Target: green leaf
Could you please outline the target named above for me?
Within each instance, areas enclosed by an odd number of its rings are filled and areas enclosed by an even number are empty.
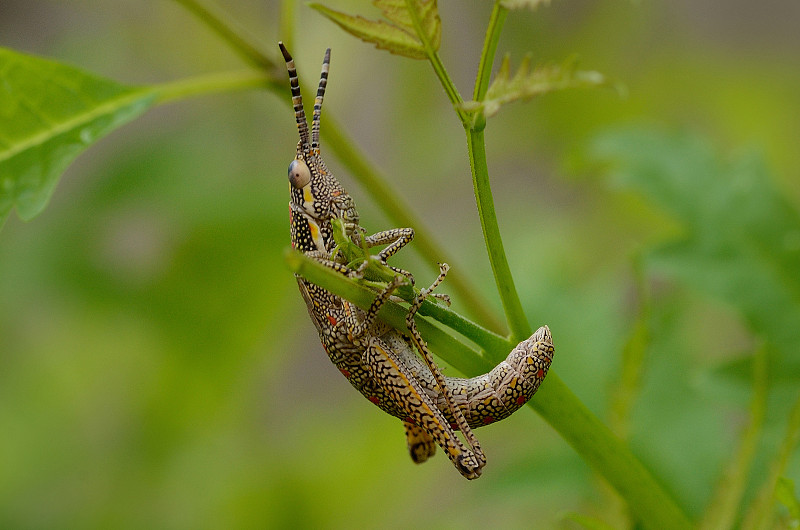
[[[754,155],[741,156],[731,161],[724,161],[703,139],[687,134],[662,134],[640,129],[613,132],[603,135],[593,145],[593,156],[598,160],[613,163],[612,175],[617,185],[639,193],[679,221],[686,233],[680,239],[656,248],[647,258],[649,266],[674,277],[699,290],[719,298],[737,308],[755,332],[768,340],[778,352],[784,369],[800,364],[800,325],[800,216],[795,206],[777,191],[761,158]]]
[[[70,66],[0,48],[0,227],[14,206],[22,220],[29,220],[44,209],[63,171],[86,148],[116,128],[140,115],[153,103],[155,95],[151,89],[126,87],[108,80],[90,75]]]
[[[441,25],[436,0],[374,0],[373,4],[380,9],[387,20],[369,20],[357,15],[355,16],[336,11],[319,4],[313,3],[309,5],[318,11],[348,32],[364,41],[375,44],[377,48],[387,50],[393,53],[415,59],[427,59],[426,42],[435,52],[439,48],[441,37]]]
[[[515,75],[511,77],[510,59],[507,54],[503,59],[501,65],[482,102],[469,102],[465,104],[465,108],[470,111],[476,112],[482,109],[485,116],[490,117],[497,113],[502,105],[516,101],[529,99],[549,92],[571,88],[597,86],[609,83],[607,78],[598,72],[577,70],[577,61],[575,57],[570,58],[561,65],[551,65],[537,66],[531,72],[531,56],[526,55]]]

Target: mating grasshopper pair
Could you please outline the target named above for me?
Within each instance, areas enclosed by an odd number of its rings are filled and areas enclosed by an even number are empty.
[[[554,352],[550,331],[545,325],[511,351],[507,358],[488,373],[470,379],[443,377],[414,322],[414,315],[424,300],[445,276],[448,265],[440,265],[441,273],[430,289],[423,289],[411,305],[406,321],[407,333],[400,333],[377,318],[378,311],[400,285],[414,283],[410,273],[385,264],[388,259],[414,238],[413,228],[399,228],[368,235],[360,225],[354,201],[327,168],[320,155],[319,133],[321,108],[328,77],[330,48],[325,53],[309,131],[293,59],[283,44],[279,43],[288,70],[293,105],[300,138],[294,159],[289,166],[291,243],[293,247],[322,264],[348,277],[361,277],[371,261],[395,272],[394,278],[379,293],[367,311],[298,276],[297,281],[311,318],[319,333],[323,347],[333,363],[358,391],[383,410],[403,421],[410,453],[414,462],[421,463],[433,455],[437,444],[443,449],[461,474],[470,480],[479,477],[486,460],[472,429],[503,419],[521,407],[532,397],[547,374]],[[342,238],[362,249],[386,245],[375,257],[367,256],[362,267],[351,269],[336,240]],[[456,435],[456,429],[462,431],[469,447]],[[415,347],[425,362],[414,352]]]

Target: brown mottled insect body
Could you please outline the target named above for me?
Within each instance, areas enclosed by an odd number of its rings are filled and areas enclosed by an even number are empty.
[[[435,444],[441,446],[461,474],[470,479],[479,477],[486,460],[471,429],[505,418],[528,401],[546,375],[554,352],[549,329],[545,326],[517,346],[508,357],[490,372],[471,379],[442,377],[412,319],[423,300],[447,273],[446,264],[432,288],[423,290],[409,311],[407,336],[377,318],[378,311],[398,286],[414,281],[408,272],[387,265],[385,261],[413,239],[413,228],[392,229],[367,236],[360,224],[354,201],[327,168],[320,155],[319,135],[321,108],[328,77],[330,49],[326,51],[309,131],[293,59],[283,44],[279,42],[288,70],[293,104],[299,135],[295,158],[289,166],[291,243],[293,247],[322,264],[348,277],[359,277],[362,271],[349,268],[336,248],[331,221],[341,219],[346,237],[364,248],[386,245],[374,258],[399,274],[377,296],[367,311],[298,276],[298,285],[323,346],[330,359],[355,388],[384,411],[403,420],[410,454],[415,462],[423,462],[435,453]],[[469,445],[465,446],[455,431],[462,431]]]

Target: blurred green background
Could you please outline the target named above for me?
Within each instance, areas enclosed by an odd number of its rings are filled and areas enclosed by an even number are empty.
[[[380,412],[350,387],[325,356],[282,255],[288,243],[286,168],[297,144],[292,112],[274,93],[253,92],[211,96],[157,108],[93,146],[68,169],[45,212],[27,224],[11,215],[0,237],[0,528],[518,527],[570,526],[561,519],[568,510],[609,518],[609,493],[580,457],[528,408],[478,433],[489,460],[482,479],[467,483],[441,454],[421,467],[410,463],[400,422]],[[753,497],[782,434],[800,374],[800,353],[763,332],[746,307],[668,268],[645,268],[647,303],[636,283],[636,258],[687,233],[687,228],[650,195],[613,178],[598,163],[612,131],[632,123],[653,136],[665,158],[681,166],[680,138],[706,145],[723,166],[741,156],[762,160],[767,181],[793,221],[800,203],[800,32],[800,3],[789,1],[685,1],[656,3],[562,1],[536,11],[512,12],[499,45],[516,66],[529,50],[536,62],[559,61],[578,52],[582,68],[598,70],[628,86],[627,99],[607,89],[567,91],[505,108],[487,125],[487,149],[501,231],[520,295],[533,326],[550,324],[557,349],[553,367],[590,409],[607,420],[619,379],[621,353],[638,319],[645,318],[650,332],[640,394],[624,424],[633,448],[691,515],[699,518],[746,422],[750,388],[746,369],[735,368],[765,340],[781,354],[752,480],[745,495]],[[304,5],[297,6],[293,53],[306,87],[315,84],[324,47],[334,48],[325,109],[338,120],[445,245],[447,256],[500,312],[475,210],[463,131],[428,64],[388,55],[350,37]],[[220,41],[173,1],[3,0],[0,10],[0,45],[62,61],[129,85],[159,83],[197,74],[245,67]],[[471,93],[490,3],[441,2],[443,60],[465,99]],[[265,50],[277,59],[278,3],[227,0],[219,4],[264,42]],[[391,226],[330,153],[325,160],[356,199],[364,226],[372,232]],[[407,250],[393,264],[412,269],[421,285],[435,278],[430,265]],[[331,8],[378,16],[365,2],[329,1]],[[800,482],[800,458],[794,453],[787,474]]]

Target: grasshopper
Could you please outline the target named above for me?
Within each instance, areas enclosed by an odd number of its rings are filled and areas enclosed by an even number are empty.
[[[359,216],[352,198],[328,169],[320,155],[319,133],[321,109],[328,78],[330,49],[326,50],[309,130],[293,59],[283,44],[279,43],[289,75],[292,100],[299,136],[295,157],[288,167],[291,246],[329,268],[352,278],[362,277],[372,262],[396,274],[380,292],[366,311],[297,275],[297,282],[310,316],[331,361],[356,389],[379,408],[403,421],[409,452],[414,462],[421,463],[434,455],[437,444],[443,449],[458,471],[468,479],[479,478],[486,460],[472,429],[503,419],[521,407],[532,397],[547,374],[554,352],[550,331],[545,325],[514,348],[507,358],[488,373],[470,379],[444,377],[436,366],[425,342],[417,331],[414,316],[424,300],[443,279],[447,271],[446,264],[440,265],[440,275],[430,288],[421,290],[411,305],[406,321],[408,333],[401,333],[377,318],[378,311],[397,288],[414,283],[410,273],[387,264],[387,260],[414,239],[412,228],[396,228],[369,235],[359,224]],[[340,249],[343,239],[362,249],[386,245],[376,256],[367,256],[362,266],[353,269]],[[468,448],[455,433],[460,430],[468,442]]]

